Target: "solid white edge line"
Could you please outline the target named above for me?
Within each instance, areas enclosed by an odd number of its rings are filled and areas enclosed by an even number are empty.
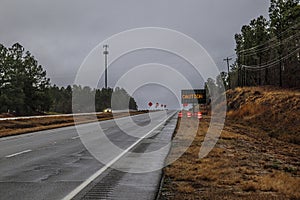
[[[156,129],[159,127],[174,115],[174,113],[173,113],[168,117],[164,120],[164,121],[160,123],[146,134],[129,147],[116,157],[95,173],[85,181],[77,187],[75,189],[62,199],[63,200],[70,200],[73,198],[82,190],[89,184],[105,171],[107,169],[123,156],[127,153],[128,153],[130,149],[131,149],[139,143],[145,138],[149,135]]]
[[[16,153],[10,155],[4,156],[7,158],[14,157],[15,156],[29,152],[33,151],[29,149],[27,150],[26,150]]]

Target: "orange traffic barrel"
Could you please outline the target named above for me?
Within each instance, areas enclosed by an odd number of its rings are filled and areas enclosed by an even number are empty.
[[[179,112],[178,115],[179,118],[182,118],[183,117],[183,113],[181,112]]]
[[[187,117],[190,118],[192,117],[192,113],[191,112],[187,112]]]
[[[198,112],[197,116],[199,120],[203,118],[202,115],[202,113],[200,112]]]

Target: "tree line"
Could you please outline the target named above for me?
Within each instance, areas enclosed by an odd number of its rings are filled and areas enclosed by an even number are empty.
[[[119,102],[113,104],[115,109],[137,109],[137,105],[134,99],[122,88],[93,89],[87,86],[69,85],[66,87],[59,87],[55,85],[51,85],[50,80],[46,75],[46,72],[43,68],[29,51],[25,51],[24,47],[18,43],[17,43],[8,48],[1,44],[0,45],[0,113],[4,113],[9,112],[18,115],[24,115],[41,114],[47,112],[63,113],[82,112],[98,112],[104,109],[112,106],[112,96],[117,95]],[[94,102],[93,106],[87,103]]]
[[[242,86],[249,86],[272,85],[283,87],[300,87],[300,53],[300,7],[299,0],[271,0],[269,10],[269,20],[262,16],[252,20],[249,25],[245,25],[241,28],[241,32],[235,35],[236,49],[236,60],[231,66],[231,71],[228,76],[227,72],[223,75],[226,87],[231,88]]]

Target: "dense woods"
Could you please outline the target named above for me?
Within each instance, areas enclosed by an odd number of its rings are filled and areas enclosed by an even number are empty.
[[[300,68],[299,64],[300,58],[299,54],[300,46],[300,9],[299,0],[271,0],[269,10],[269,21],[262,16],[260,16],[256,19],[251,20],[250,24],[242,27],[241,32],[235,35],[237,59],[235,65],[232,66],[231,81],[233,87],[238,86],[276,85],[282,87],[300,87]]]
[[[50,84],[50,79],[46,77],[46,72],[34,57],[19,44],[15,43],[12,47],[8,48],[0,44],[0,113],[4,113],[9,112],[18,115],[22,115],[41,114],[45,112],[66,113],[72,113],[72,99],[73,101],[73,112],[87,112],[102,111],[106,108],[111,107],[111,98],[113,94],[117,96],[122,103],[115,104],[115,109],[138,109],[135,100],[127,94],[125,90],[121,88],[111,89],[92,89],[87,86],[84,87],[75,85],[64,87],[60,87]],[[93,101],[93,105],[87,104]]]
[[[251,20],[250,24],[242,26],[241,31],[235,35],[236,47],[236,60],[231,66],[231,71],[228,77],[228,73],[222,72],[216,80],[223,79],[226,89],[235,87],[250,86],[271,85],[290,88],[293,87],[300,87],[300,7],[299,0],[271,0],[269,10],[269,20],[260,15],[258,18]]]

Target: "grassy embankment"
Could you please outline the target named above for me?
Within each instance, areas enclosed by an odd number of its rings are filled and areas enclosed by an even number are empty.
[[[252,199],[300,199],[300,148],[299,144],[300,138],[300,124],[299,120],[300,112],[300,93],[296,91],[267,88],[238,88],[227,93],[228,103],[228,110],[226,122],[220,138],[217,144],[211,152],[204,159],[199,159],[198,154],[210,122],[210,117],[205,117],[199,126],[198,130],[192,130],[192,126],[197,126],[197,120],[183,120],[181,121],[176,134],[178,140],[184,141],[193,140],[192,144],[184,154],[175,162],[163,170],[165,175],[161,192],[159,199]],[[169,155],[169,159],[180,150],[180,146],[173,146]],[[191,138],[191,134],[185,134],[191,131],[197,131],[195,139]]]
[[[50,129],[63,127],[70,126],[74,126],[74,121],[73,116],[60,116],[62,117],[58,117],[36,118],[30,119],[10,120],[0,121],[0,137],[8,136],[38,131]],[[88,123],[97,121],[110,120],[110,119],[124,117],[129,115],[128,113],[118,113],[114,114],[110,113],[102,113],[97,115],[97,120],[94,115],[90,115],[76,116],[76,123]],[[131,111],[130,115],[135,115],[144,113],[146,112],[140,111]]]

